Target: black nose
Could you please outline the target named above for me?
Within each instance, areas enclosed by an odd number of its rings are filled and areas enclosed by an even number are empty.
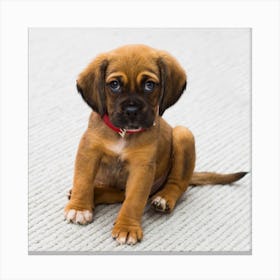
[[[132,105],[131,106],[127,106],[124,110],[124,113],[128,116],[136,116],[138,114],[139,108],[138,106]]]

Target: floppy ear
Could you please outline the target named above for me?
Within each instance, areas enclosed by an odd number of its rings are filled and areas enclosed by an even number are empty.
[[[175,103],[179,99],[186,87],[187,82],[186,79],[186,74],[185,72],[176,59],[166,52],[163,51],[159,51],[158,65],[159,65],[161,80],[161,91],[159,103],[159,115],[163,115],[164,111]]]
[[[95,60],[89,64],[85,70],[79,75],[77,82],[77,89],[86,103],[96,112],[103,116],[106,112],[105,79],[105,75],[108,64],[107,54],[100,54]]]

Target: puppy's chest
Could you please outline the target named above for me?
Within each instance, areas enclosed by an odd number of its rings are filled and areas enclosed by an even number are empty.
[[[102,158],[101,162],[97,176],[97,181],[108,186],[112,187],[116,187],[122,189],[125,187],[127,178],[128,177],[127,164],[126,160],[124,160],[123,155],[127,144],[124,139],[120,139],[119,141],[111,142],[104,143],[105,147],[105,152]]]
[[[127,141],[126,143],[125,139],[121,138],[119,140],[114,142],[110,142],[106,144],[105,143],[105,148],[109,151],[115,154],[117,155],[115,156],[121,156],[124,150],[127,145]]]

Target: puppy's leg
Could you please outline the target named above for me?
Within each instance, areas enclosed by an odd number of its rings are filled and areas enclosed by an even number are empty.
[[[144,163],[142,159],[135,159],[137,157],[135,153],[134,161],[133,163],[130,163],[129,175],[126,188],[126,196],[112,230],[112,237],[116,239],[120,244],[126,244],[132,245],[136,243],[142,239],[143,235],[141,225],[141,220],[143,213],[145,205],[146,205],[154,178],[155,170],[155,163]]]
[[[93,182],[98,169],[101,157],[100,149],[96,149],[90,142],[90,137],[85,133],[80,142],[77,155],[76,157],[75,168],[73,187],[71,191],[71,198],[64,210],[64,214],[66,221],[81,224],[86,224],[91,222],[93,218],[93,214],[92,214],[94,206],[93,201],[94,201]]]
[[[154,195],[152,199],[152,205],[154,209],[163,212],[171,212],[175,206],[176,202],[186,190],[187,188],[194,170],[195,162],[195,147],[194,138],[191,132],[187,128],[180,126],[173,128],[173,133],[172,135],[173,139],[172,147],[173,151],[172,166],[171,170],[164,188]]]

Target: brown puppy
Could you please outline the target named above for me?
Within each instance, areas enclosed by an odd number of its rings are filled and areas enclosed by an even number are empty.
[[[93,110],[90,117],[88,128],[81,139],[76,159],[73,187],[70,200],[65,208],[65,217],[67,221],[82,224],[91,223],[93,210],[97,204],[123,202],[122,206],[112,230],[112,235],[120,243],[134,244],[142,239],[141,218],[149,196],[153,195],[152,200],[152,206],[157,210],[164,212],[172,211],[177,201],[190,184],[225,184],[233,182],[243,177],[246,173],[242,172],[233,174],[222,175],[213,173],[193,173],[195,165],[195,144],[193,135],[187,128],[179,126],[174,128],[170,127],[161,117],[165,110],[177,101],[186,87],[186,74],[177,61],[170,54],[142,45],[128,45],[98,56],[80,75],[77,81],[77,87],[83,98]]]

